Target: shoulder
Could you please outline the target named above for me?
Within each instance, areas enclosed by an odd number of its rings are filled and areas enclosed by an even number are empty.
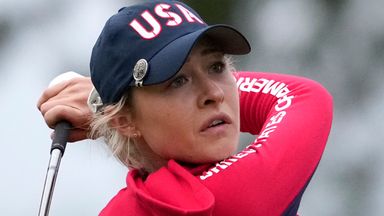
[[[214,198],[210,191],[194,176],[181,166],[174,161],[170,161],[167,166],[149,175],[145,181],[141,179],[137,171],[131,171],[127,177],[127,188],[122,189],[108,204],[103,210],[100,215],[121,215],[125,214],[130,215],[183,215],[187,212],[199,212],[203,213],[213,211],[214,203]]]

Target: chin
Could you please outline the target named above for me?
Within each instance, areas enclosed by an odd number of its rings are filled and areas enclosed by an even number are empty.
[[[226,139],[225,143],[221,142],[216,142],[214,145],[212,142],[208,143],[204,143],[207,145],[211,145],[210,147],[204,149],[200,149],[200,151],[189,151],[189,154],[179,155],[179,157],[173,157],[177,159],[175,160],[182,161],[188,163],[198,164],[211,163],[215,163],[226,159],[236,153],[237,147],[238,145],[234,144],[230,145],[227,144],[230,143],[238,143],[236,142],[231,142]]]
[[[230,154],[217,154],[218,153],[214,154],[202,156],[201,154],[199,157],[194,157],[185,158],[178,160],[186,163],[197,164],[204,164],[215,163],[225,159],[232,155]]]
[[[201,163],[213,163],[218,162],[224,160],[228,158],[234,154],[235,154],[236,148],[234,147],[232,148],[228,148],[224,150],[214,151],[216,152],[212,153],[205,158],[205,160],[201,160]]]

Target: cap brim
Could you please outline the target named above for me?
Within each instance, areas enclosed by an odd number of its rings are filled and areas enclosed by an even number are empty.
[[[183,36],[178,38],[170,43],[149,60],[150,71],[145,80],[143,85],[149,85],[158,84],[166,81],[175,75],[179,71],[186,60],[193,47],[200,38],[204,35],[206,35],[214,39],[215,43],[219,45],[221,50],[226,54],[240,55],[250,53],[251,48],[246,38],[238,31],[230,26],[224,25],[213,25]]]

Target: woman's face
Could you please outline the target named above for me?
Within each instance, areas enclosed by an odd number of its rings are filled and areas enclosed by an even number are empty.
[[[133,101],[134,107],[133,122],[141,137],[154,153],[165,159],[173,159],[193,163],[205,163],[221,160],[231,155],[236,150],[239,136],[239,101],[235,78],[225,65],[223,53],[201,44],[193,49],[187,61],[176,75],[164,83],[135,89],[133,93]]]

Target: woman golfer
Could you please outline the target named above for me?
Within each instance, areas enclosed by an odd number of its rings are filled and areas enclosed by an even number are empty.
[[[130,169],[126,179],[127,187],[118,192],[99,215],[162,215],[166,216],[189,215],[228,215],[232,216],[257,215],[296,215],[302,195],[318,165],[330,131],[332,116],[332,98],[324,88],[314,81],[295,76],[255,72],[235,72],[228,56],[250,53],[250,47],[243,35],[231,27],[224,25],[208,26],[194,10],[179,1],[148,1],[148,2],[121,9],[108,20],[93,49],[90,66],[92,84],[88,78],[76,78],[49,88],[41,96],[38,106],[48,125],[52,128],[59,121],[65,119],[71,122],[74,127],[70,137],[71,141],[102,136],[116,157]],[[243,150],[236,152],[240,131],[257,135],[257,139]],[[88,101],[91,109],[87,107],[86,99],[93,85],[93,90]]]

